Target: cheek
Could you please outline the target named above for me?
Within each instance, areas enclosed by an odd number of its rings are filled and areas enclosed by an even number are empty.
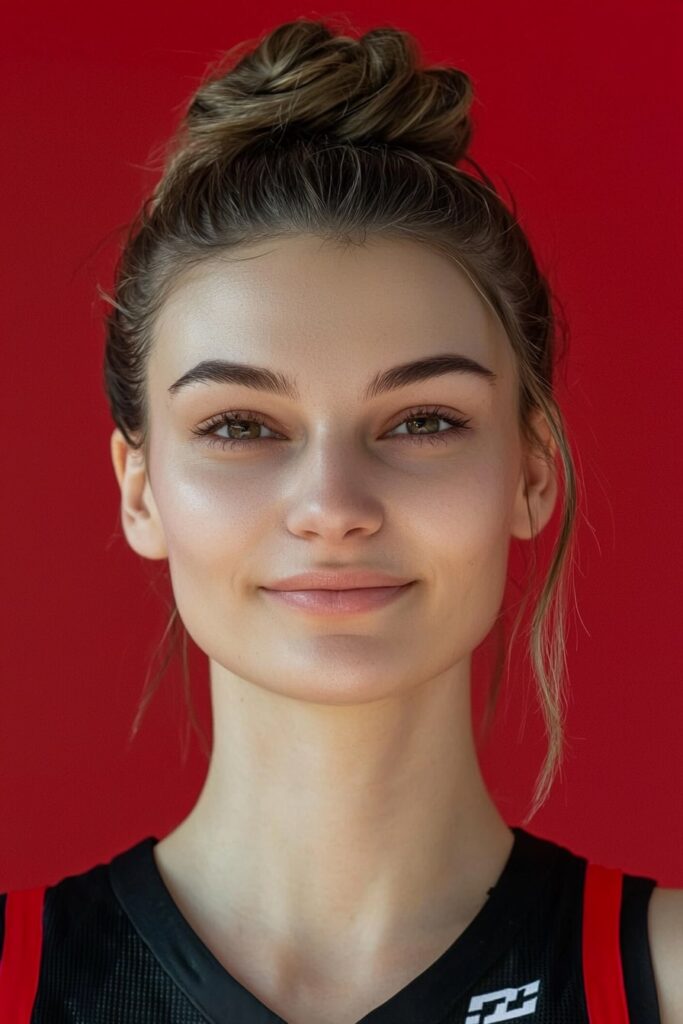
[[[162,499],[164,503],[164,524],[169,534],[169,546],[197,553],[198,558],[215,552],[215,544],[219,537],[223,544],[238,541],[242,534],[247,535],[256,521],[263,502],[259,500],[253,487],[243,485],[245,481],[223,474],[206,471],[218,467],[206,466],[181,467],[169,474],[167,492]]]
[[[265,481],[258,488],[252,479],[251,485],[246,485],[217,462],[184,463],[179,460],[159,467],[154,493],[167,540],[169,568],[177,603],[182,616],[181,601],[194,616],[199,609],[203,615],[209,602],[213,607],[219,594],[228,594],[238,586],[236,577],[249,576],[249,565],[259,556],[255,537],[263,523],[263,510],[267,505],[263,488]]]
[[[482,641],[495,623],[504,595],[507,574],[514,479],[509,459],[502,453],[475,462],[449,480],[428,491],[420,518],[420,534],[426,556],[430,559],[436,587],[434,597],[437,620],[443,614],[442,627],[449,628],[457,621],[459,634],[471,650]]]
[[[477,445],[460,460],[454,460],[452,466],[441,467],[439,473],[428,479],[413,479],[414,496],[410,503],[411,515],[416,517],[416,526],[424,531],[425,538],[434,552],[441,550],[447,555],[456,559],[461,567],[469,566],[476,567],[486,560],[489,553],[495,556],[502,546],[506,547],[510,520],[513,477],[509,454],[492,446]]]

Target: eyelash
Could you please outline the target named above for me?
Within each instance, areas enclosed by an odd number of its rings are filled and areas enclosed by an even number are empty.
[[[218,414],[205,424],[192,430],[192,433],[205,439],[205,443],[210,446],[217,446],[223,449],[229,446],[233,448],[256,444],[260,442],[280,440],[265,438],[221,438],[212,435],[212,431],[223,426],[227,426],[232,423],[256,422],[272,430],[260,414],[247,410],[234,410],[229,413],[225,412]],[[446,411],[438,407],[422,407],[412,410],[399,422],[391,430],[412,419],[438,417],[451,425],[450,429],[429,435],[401,435],[401,439],[422,444],[426,442],[432,444],[447,443],[450,434],[459,435],[468,430],[469,419],[465,420],[446,415]]]

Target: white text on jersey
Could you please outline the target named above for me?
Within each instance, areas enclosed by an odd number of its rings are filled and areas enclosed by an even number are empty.
[[[468,1009],[468,1015],[465,1019],[465,1024],[496,1024],[529,1015],[535,1012],[540,984],[540,978],[517,988],[506,988],[493,992],[481,994],[472,997]]]

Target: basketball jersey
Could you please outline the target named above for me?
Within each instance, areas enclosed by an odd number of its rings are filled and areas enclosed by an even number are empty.
[[[564,846],[513,826],[514,842],[502,873],[475,917],[445,952],[401,989],[362,1018],[362,1024],[497,1024],[513,1020],[519,1024],[661,1024],[647,932],[647,906],[656,880],[587,861]],[[228,972],[181,915],[152,857],[157,838],[150,835],[106,862],[52,884],[0,894],[0,1021],[4,1024],[282,1024],[282,1019]]]

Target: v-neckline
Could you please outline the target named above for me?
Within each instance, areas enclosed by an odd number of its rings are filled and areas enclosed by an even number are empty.
[[[502,872],[479,911],[451,945],[430,965],[389,998],[361,1018],[356,1024],[436,1024],[505,950],[543,889],[543,882],[561,854],[561,847],[513,825],[514,841]],[[208,948],[183,915],[166,886],[154,858],[153,848],[159,840],[156,836],[148,836],[113,858],[108,865],[110,883],[117,898],[136,930],[167,974],[211,1024],[288,1024],[234,978]]]

